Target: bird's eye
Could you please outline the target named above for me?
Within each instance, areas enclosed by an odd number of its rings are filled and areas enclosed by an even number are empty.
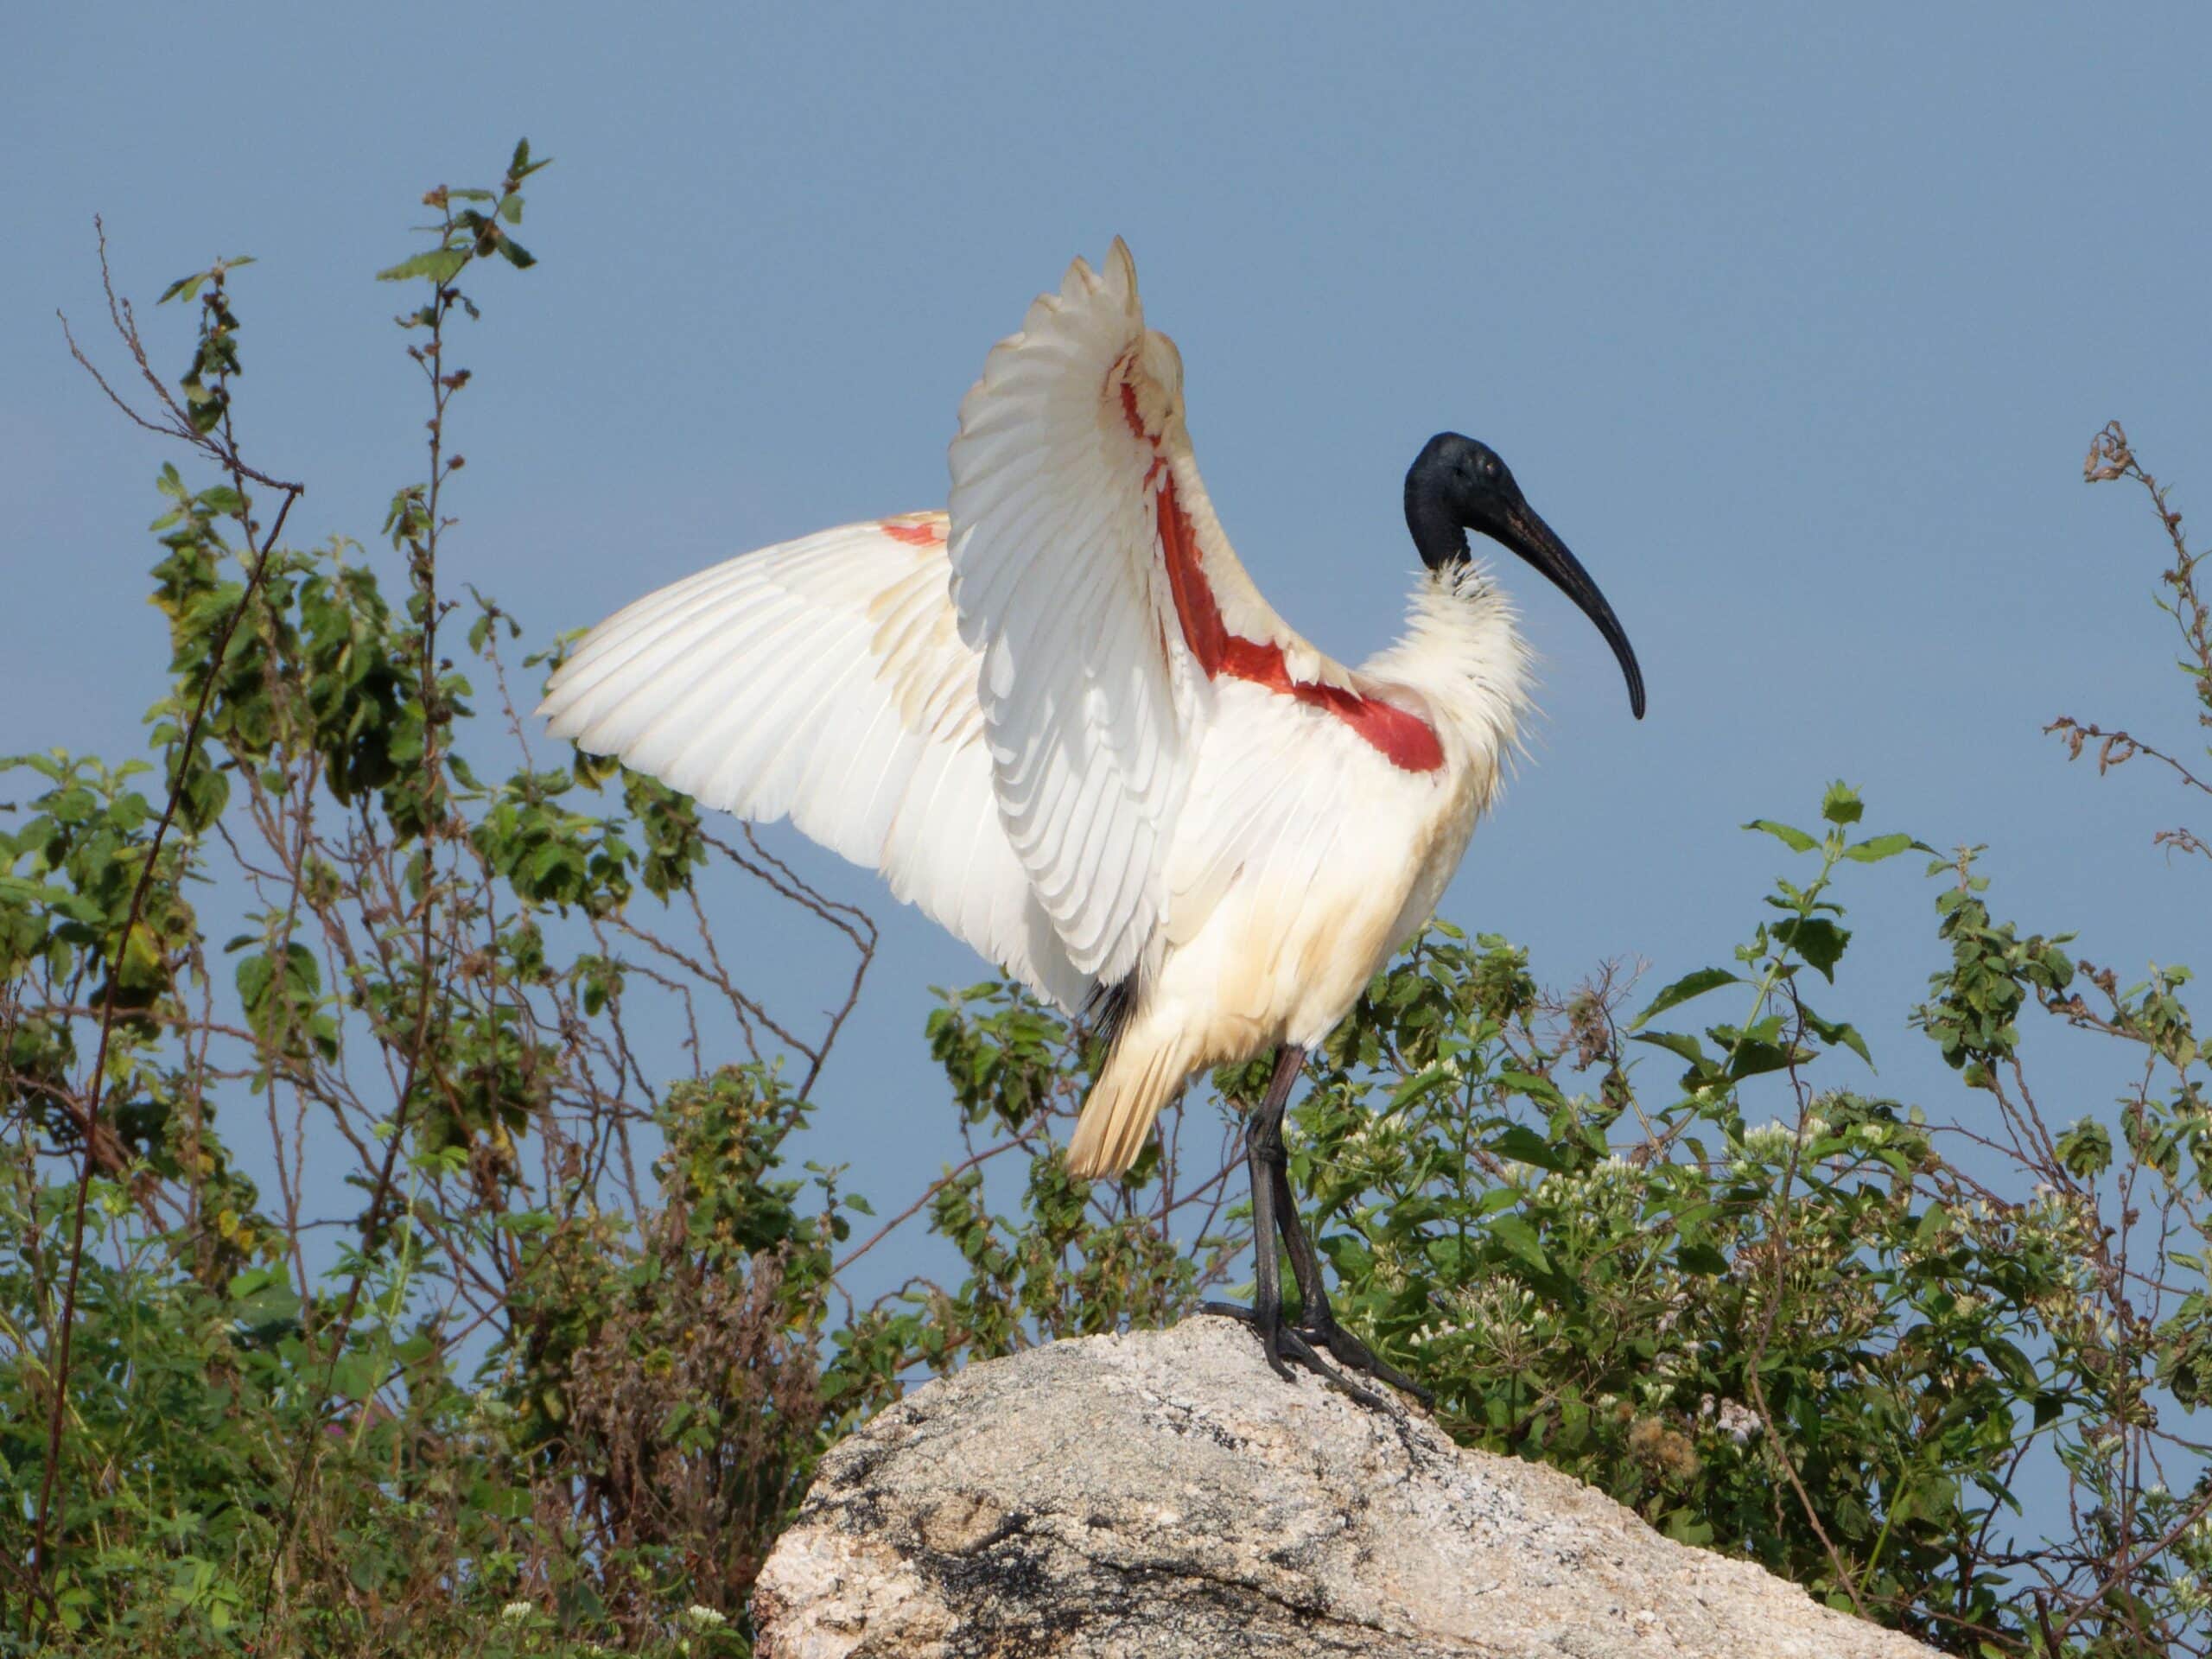
[[[1485,454],[1481,460],[1480,467],[1483,476],[1487,480],[1495,480],[1500,471],[1500,465],[1496,456]]]

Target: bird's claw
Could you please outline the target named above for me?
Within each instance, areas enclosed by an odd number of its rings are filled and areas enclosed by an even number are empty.
[[[1234,1304],[1210,1301],[1201,1305],[1200,1312],[1233,1319],[1252,1328],[1260,1337],[1263,1353],[1271,1369],[1286,1382],[1296,1381],[1288,1360],[1294,1360],[1365,1408],[1386,1409],[1383,1397],[1352,1381],[1322,1357],[1314,1344],[1318,1340],[1346,1365],[1395,1386],[1403,1387],[1427,1403],[1430,1396],[1382,1362],[1331,1320],[1326,1328],[1294,1326],[1279,1318],[1265,1322],[1254,1310]],[[1336,1344],[1346,1344],[1358,1357],[1349,1357]]]
[[[1376,1355],[1363,1342],[1337,1323],[1333,1317],[1325,1314],[1319,1320],[1298,1326],[1300,1334],[1326,1348],[1345,1369],[1411,1395],[1427,1407],[1433,1404],[1433,1394]]]
[[[1350,1380],[1339,1370],[1325,1361],[1301,1330],[1284,1324],[1273,1333],[1274,1342],[1327,1382],[1364,1408],[1377,1410],[1385,1409],[1385,1402],[1379,1395]],[[1277,1370],[1287,1376],[1289,1373],[1278,1357],[1271,1356]]]

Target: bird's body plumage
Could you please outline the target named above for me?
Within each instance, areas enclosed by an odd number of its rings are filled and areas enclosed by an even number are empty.
[[[1406,636],[1356,671],[1338,664],[1291,629],[1261,595],[1223,535],[1192,456],[1176,348],[1145,326],[1127,251],[1117,242],[1102,275],[1079,261],[991,357],[961,409],[949,511],[850,525],[746,556],[645,598],[590,632],[552,680],[544,707],[555,730],[741,817],[780,817],[853,861],[883,871],[893,889],[1065,1010],[1117,987],[1120,1032],[1070,1147],[1077,1174],[1117,1173],[1135,1159],[1159,1110],[1198,1067],[1319,1043],[1435,904],[1496,791],[1527,704],[1529,669],[1510,605],[1485,571],[1463,557],[1436,563],[1416,588]]]

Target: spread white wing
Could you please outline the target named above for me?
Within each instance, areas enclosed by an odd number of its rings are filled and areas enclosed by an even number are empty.
[[[1145,327],[1130,255],[1117,239],[1101,275],[1080,260],[1031,308],[1021,332],[997,346],[961,408],[961,429],[950,449],[953,593],[962,637],[983,654],[979,694],[1001,811],[1013,849],[1076,966],[1111,983],[1140,964],[1163,918],[1168,852],[1212,708],[1216,676],[1350,687],[1349,674],[1289,630],[1255,589],[1221,531],[1198,474],[1184,419],[1179,356],[1170,340]]]
[[[553,678],[540,711],[555,732],[589,752],[611,754],[714,807],[765,822],[788,816],[800,830],[856,863],[882,871],[893,891],[1065,1010],[1079,1007],[1092,982],[1070,961],[1001,829],[976,693],[978,655],[959,638],[950,607],[942,513],[844,526],[736,558],[646,596],[592,630]]]
[[[1203,911],[1249,861],[1303,819],[1265,810],[1285,791],[1264,784],[1316,729],[1344,726],[1417,771],[1433,733],[1290,630],[1259,595],[1221,532],[1191,452],[1174,345],[1145,327],[1128,249],[1117,240],[1101,275],[1080,260],[988,359],[951,448],[951,512],[851,525],[743,556],[645,598],[593,631],[551,683],[543,710],[556,731],[739,816],[791,819],[815,840],[887,875],[893,890],[1065,1008],[1076,1007],[1096,982],[1117,983],[1165,945],[1175,833],[1227,680],[1267,691],[1247,765],[1208,775],[1250,777],[1251,800],[1209,804],[1204,848],[1182,880]]]

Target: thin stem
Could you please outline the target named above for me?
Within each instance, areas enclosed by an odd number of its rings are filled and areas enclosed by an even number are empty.
[[[53,1357],[47,1369],[54,1392],[48,1418],[46,1456],[34,1534],[34,1572],[53,1613],[48,1543],[67,1400],[76,1305],[80,1286],[85,1224],[95,1165],[94,1149],[121,977],[120,963],[143,917],[166,837],[179,810],[196,743],[221,675],[211,668],[176,748],[181,759],[134,887],[127,920],[114,950],[101,1006],[97,1048],[86,1110],[86,1131],[73,1206],[67,1267]],[[219,669],[235,630],[253,603],[290,509],[304,486],[283,485],[283,499],[241,594],[214,642],[211,660]]]

